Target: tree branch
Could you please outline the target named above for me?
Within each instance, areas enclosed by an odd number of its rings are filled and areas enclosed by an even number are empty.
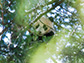
[[[64,0],[61,0],[63,1],[59,1],[58,3],[54,3],[56,4],[51,7],[53,8],[51,8],[37,16],[29,25],[32,25],[34,23],[45,14],[49,12],[57,6],[61,4],[61,2],[62,4]]]
[[[3,11],[3,7],[1,3],[1,11],[2,23],[4,25],[3,19],[4,21],[4,17],[3,14],[4,16]]]
[[[7,26],[0,34],[0,35],[4,33],[7,29]]]
[[[27,12],[26,13],[26,14],[30,13],[35,10],[41,7],[44,7],[45,6],[53,3],[57,1],[56,0],[52,0],[54,1],[48,2],[48,3],[44,5],[40,5],[35,7],[31,9]]]

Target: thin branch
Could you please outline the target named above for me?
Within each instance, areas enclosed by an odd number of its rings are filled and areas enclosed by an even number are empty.
[[[4,33],[7,29],[7,26],[0,34],[0,35]]]
[[[61,4],[61,2],[62,4],[64,0],[61,1],[57,3],[56,2],[54,6],[53,4],[53,7],[42,13],[35,18],[29,25],[32,25],[34,23],[45,14],[49,12],[57,6]]]
[[[41,7],[44,7],[45,6],[53,3],[57,1],[56,0],[52,0],[54,1],[48,2],[48,3],[44,5],[40,5],[35,7],[31,9],[27,12],[26,13],[26,14],[30,13],[35,10]]]
[[[3,5],[4,4],[0,3],[1,7],[1,13],[2,21],[2,25],[4,25],[4,20],[3,22],[4,18],[3,9]],[[5,30],[3,26],[3,30],[4,29],[0,34],[0,35],[3,34],[6,29],[5,27]]]
[[[4,21],[4,17],[3,14],[4,16],[3,11],[3,7],[1,3],[1,9],[2,13],[1,14],[2,20],[2,24],[4,24],[3,19]]]

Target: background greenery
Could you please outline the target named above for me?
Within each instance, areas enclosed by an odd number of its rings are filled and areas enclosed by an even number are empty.
[[[61,63],[84,63],[84,20],[83,22],[84,14],[84,1],[82,0],[0,0],[0,63]],[[42,36],[42,40],[37,40],[38,38],[38,33],[33,26],[34,23],[42,17],[42,16],[46,16],[47,17],[53,22],[54,26],[55,33],[53,36],[45,37],[47,36]],[[31,34],[34,33],[34,35]]]

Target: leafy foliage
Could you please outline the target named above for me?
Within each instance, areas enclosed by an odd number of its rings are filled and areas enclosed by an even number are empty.
[[[52,62],[50,63],[55,62],[56,63],[57,61],[57,63],[61,62],[68,63],[77,63],[75,62],[80,63],[78,62],[83,63],[84,62],[83,57],[84,59],[83,54],[84,53],[83,50],[84,46],[83,45],[84,41],[83,43],[84,39],[83,38],[84,33],[81,34],[82,31],[83,33],[84,30],[80,29],[82,30],[78,30],[76,31],[76,33],[74,33],[71,31],[64,29],[63,29],[59,32],[57,33],[59,34],[54,35],[52,39],[47,43],[44,43],[40,45],[37,49],[37,51],[36,49],[31,57],[33,58],[31,58],[29,63],[43,63]],[[28,62],[26,57],[26,62],[24,63],[28,63]],[[76,34],[80,33],[79,34],[79,35]],[[78,31],[79,31],[81,32],[77,32]],[[73,36],[76,35],[78,36]],[[80,39],[81,36],[81,41]]]
[[[71,62],[72,63],[76,62],[80,63],[84,62],[83,59],[83,52],[84,54],[83,47],[84,49],[83,44],[84,44],[83,41],[84,35],[83,37],[84,32],[83,32],[83,13],[80,9],[83,9],[83,6],[77,8],[76,7],[76,6],[79,1],[78,0],[74,1],[76,0],[0,0],[0,62],[3,63],[30,63],[29,60],[35,55],[34,52],[38,55],[38,54],[42,54],[40,52],[36,53],[37,49],[45,50],[44,47],[46,44],[50,44],[52,46],[48,46],[45,48],[49,47],[51,50],[48,51],[50,52],[54,49],[53,42],[55,42],[62,46],[64,48],[56,46],[54,47],[59,48],[60,52],[60,54],[57,55],[60,56],[61,58],[57,58],[60,59],[62,58],[63,61],[63,62],[67,63]],[[33,24],[43,16],[46,16],[48,18],[52,21],[54,25],[54,28],[55,34],[52,36],[47,37],[43,35],[41,40],[37,40],[39,39],[38,33],[34,27],[33,28]],[[82,24],[81,26],[80,22],[81,20]],[[59,36],[53,36],[57,34]],[[82,0],[79,2],[83,3]],[[63,40],[62,39],[62,37],[64,38],[65,40]],[[76,3],[76,5],[72,4],[75,3]],[[46,28],[46,25],[43,27]],[[65,36],[68,38],[65,39],[65,38]],[[59,39],[60,40],[62,40],[60,43]],[[69,43],[69,46],[66,45]],[[67,29],[64,31],[62,30]],[[45,53],[45,51],[42,52]],[[53,61],[55,61],[54,58]],[[62,31],[64,32],[59,32]],[[77,9],[79,8],[79,10]],[[73,45],[74,43],[74,47]],[[57,37],[59,38],[56,38]],[[44,45],[41,45],[42,44]],[[42,47],[44,48],[41,48]],[[76,61],[73,61],[74,60]]]

